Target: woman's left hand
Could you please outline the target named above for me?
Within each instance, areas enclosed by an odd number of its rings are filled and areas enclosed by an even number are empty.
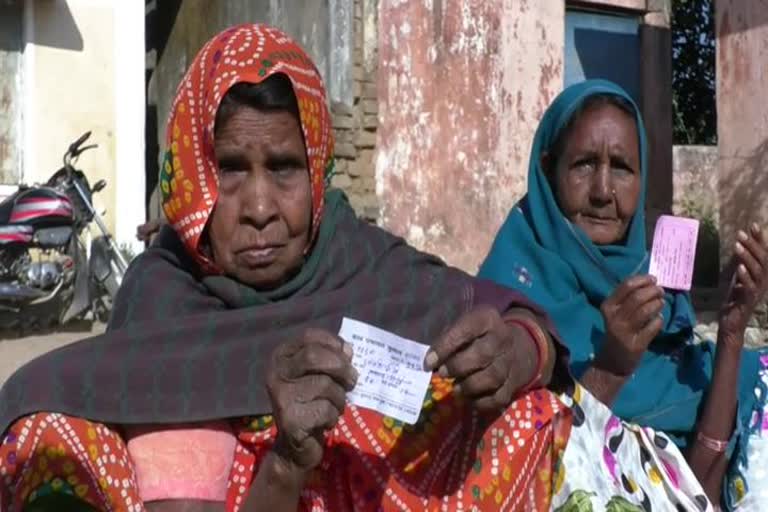
[[[537,364],[535,343],[525,329],[517,325],[507,323],[496,309],[488,306],[480,306],[462,316],[430,349],[425,359],[425,369],[432,371],[437,370],[440,376],[455,379],[455,390],[472,402],[477,409],[483,412],[498,411],[509,406],[516,392],[533,379]]]
[[[759,302],[763,300],[768,288],[768,250],[763,233],[757,224],[753,224],[748,235],[745,231],[739,231],[735,248],[735,259],[736,267],[734,279],[725,302],[720,310],[719,338],[727,343],[743,344],[743,335],[749,320]]]

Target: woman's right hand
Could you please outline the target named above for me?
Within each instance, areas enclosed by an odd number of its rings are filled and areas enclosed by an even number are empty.
[[[664,290],[657,285],[654,277],[646,275],[632,277],[623,282],[601,306],[601,310],[606,328],[606,339],[598,355],[600,366],[618,376],[629,376],[634,372],[649,344],[658,334],[663,326],[662,311],[664,303]]]
[[[266,383],[277,427],[277,438],[273,453],[294,473],[305,476],[322,461],[325,432],[335,426],[345,407],[346,393],[354,388],[358,375],[352,364],[352,347],[335,335],[321,329],[307,329],[298,340],[278,346],[273,353]]]

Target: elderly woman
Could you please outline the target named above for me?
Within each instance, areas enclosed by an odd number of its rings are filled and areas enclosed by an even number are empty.
[[[517,293],[471,277],[407,246],[403,241],[357,219],[340,192],[325,188],[333,169],[333,143],[324,90],[315,67],[305,53],[285,35],[270,27],[246,24],[216,36],[201,51],[179,88],[168,128],[169,152],[161,179],[167,225],[152,248],[134,262],[118,298],[108,333],[47,355],[19,371],[0,392],[0,432],[6,433],[0,452],[0,508],[14,510],[72,506],[105,510],[509,510],[578,510],[593,499],[615,510],[637,510],[637,505],[707,511],[709,504],[674,445],[650,431],[628,429],[568,378],[566,352],[559,348],[542,314]],[[356,319],[430,346],[422,364],[433,373],[418,420],[413,426],[345,401],[358,379],[351,346],[337,335],[344,318]],[[583,474],[591,445],[607,436],[627,439],[611,451],[612,473]],[[573,422],[582,425],[578,439],[570,435]]]
[[[687,294],[662,289],[648,273],[644,210],[646,191],[646,143],[642,121],[636,105],[620,87],[604,81],[588,81],[568,88],[556,99],[545,114],[535,137],[530,162],[528,195],[511,211],[478,275],[518,289],[548,310],[571,352],[572,369],[585,387],[623,419],[664,431],[686,450],[687,460],[713,500],[718,501],[726,467],[730,468],[725,484],[724,505],[752,510],[768,508],[768,480],[762,465],[768,455],[762,420],[765,403],[765,366],[758,353],[743,350],[745,328],[757,302],[765,296],[768,258],[762,232],[756,225],[739,233],[735,251],[737,273],[721,310],[718,343],[693,343],[694,314]]]

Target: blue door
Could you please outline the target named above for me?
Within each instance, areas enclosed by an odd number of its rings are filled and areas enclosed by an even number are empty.
[[[565,25],[565,87],[585,79],[598,78],[608,79],[622,86],[636,101],[640,101],[640,51],[639,20],[637,16],[620,15],[598,12],[575,10],[567,10]]]

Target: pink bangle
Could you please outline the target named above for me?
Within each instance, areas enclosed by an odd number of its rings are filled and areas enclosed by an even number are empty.
[[[724,453],[728,446],[728,442],[711,438],[705,435],[698,431],[697,436],[697,441],[707,448],[715,452],[720,453]]]
[[[537,364],[536,369],[531,380],[520,388],[520,393],[526,392],[535,387],[541,380],[542,374],[548,358],[548,346],[545,335],[539,326],[531,320],[517,317],[505,319],[506,323],[519,326],[527,332],[535,344],[537,352]]]

